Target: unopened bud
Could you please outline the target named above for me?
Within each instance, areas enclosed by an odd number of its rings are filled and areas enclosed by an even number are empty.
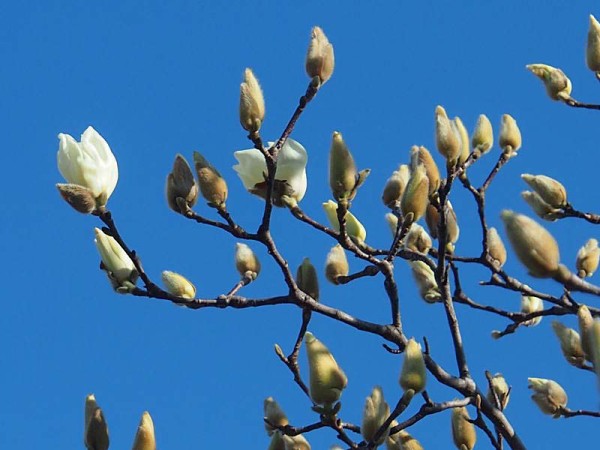
[[[582,348],[584,352],[586,360],[593,362],[593,350],[591,341],[592,329],[594,321],[589,309],[586,305],[581,305],[578,310],[577,317],[578,315],[578,320],[579,330]]]
[[[329,176],[330,186],[334,199],[339,202],[353,199],[356,193],[357,181],[358,174],[354,160],[342,137],[341,133],[334,132],[330,149],[329,168]]]
[[[319,286],[317,274],[315,267],[310,262],[309,258],[305,258],[297,270],[296,281],[299,289],[317,301],[319,300]]]
[[[198,188],[189,165],[183,156],[178,154],[175,159],[172,171],[167,177],[166,186],[166,196],[169,207],[174,211],[178,213],[184,213],[178,203],[177,199],[181,198],[189,208],[196,204],[198,193]]]
[[[539,217],[547,221],[553,221],[557,220],[560,216],[561,210],[553,207],[544,201],[537,192],[529,191],[523,191],[521,194],[522,197],[535,213]]]
[[[409,250],[426,254],[432,246],[432,240],[423,227],[416,223],[412,223],[410,228],[404,240],[404,244],[405,248]]]
[[[549,97],[554,100],[562,100],[564,101],[570,99],[570,94],[572,90],[572,83],[562,70],[545,64],[531,64],[526,66],[526,68],[539,78],[544,84]]]
[[[383,204],[392,209],[398,207],[400,201],[408,183],[410,176],[410,168],[406,165],[401,165],[398,170],[393,172],[391,177],[387,181],[384,188],[382,198]]]
[[[260,272],[261,268],[260,262],[248,245],[241,243],[236,243],[235,262],[236,268],[242,277],[248,276],[254,281]]]
[[[566,360],[572,365],[576,367],[580,367],[584,364],[585,358],[580,336],[576,330],[569,328],[557,321],[553,321],[552,324],[553,331],[559,340],[561,350]]]
[[[567,203],[567,194],[563,185],[555,179],[542,175],[538,175],[522,174],[521,177],[542,199],[546,203],[555,208],[563,208]]]
[[[600,73],[600,24],[593,15],[590,15],[589,20],[589,28],[587,37],[586,56],[586,63],[589,69],[593,72]]]
[[[311,450],[311,446],[306,439],[302,434],[300,434],[293,436],[289,436],[285,435],[283,436],[284,446],[284,450]]]
[[[441,298],[441,294],[439,288],[435,279],[435,275],[432,269],[424,261],[407,261],[411,267],[412,273],[422,298],[428,303],[433,303],[438,302]]]
[[[139,274],[133,262],[126,252],[114,238],[104,233],[101,229],[95,228],[95,237],[94,241],[102,261],[101,269],[105,271],[113,288],[120,293],[129,293],[134,287]]]
[[[456,214],[450,201],[447,201],[446,228],[446,240],[448,244],[453,244],[457,241],[460,234],[460,230],[458,226]],[[438,209],[430,203],[427,207],[425,220],[432,238],[439,239],[439,235],[440,215]]]
[[[373,389],[369,397],[367,397],[363,411],[363,416],[361,428],[361,433],[366,442],[374,442],[378,446],[382,444],[386,438],[388,433],[386,432],[381,435],[378,440],[373,441],[375,435],[384,422],[390,415],[390,408],[384,398],[382,389],[379,385],[373,388]]]
[[[273,433],[269,446],[267,450],[285,450],[285,441],[283,440],[283,436],[281,432],[277,431]]]
[[[181,275],[177,273],[170,271],[162,271],[162,280],[165,286],[167,291],[171,294],[178,297],[189,299],[195,298],[196,292],[196,288],[191,282]]]
[[[423,448],[419,441],[412,436],[405,430],[401,430],[393,435],[389,435],[386,441],[386,446],[387,450],[423,450]],[[391,422],[390,429],[398,425],[398,422],[395,420]]]
[[[283,427],[288,425],[289,421],[287,417],[276,401],[271,397],[269,397],[264,400],[264,416],[266,420],[265,423],[265,429],[270,437],[274,434],[278,427]]]
[[[516,121],[513,117],[507,114],[504,114],[501,119],[499,141],[499,145],[502,150],[510,156],[520,148],[522,144],[521,134]]]
[[[91,394],[86,397],[85,406],[84,431],[84,445],[89,450],[107,450],[109,447],[109,437],[107,424],[102,411],[96,402],[95,396]]]
[[[426,369],[421,350],[420,344],[415,341],[412,337],[407,343],[404,352],[404,360],[399,381],[400,385],[404,391],[413,390],[416,394],[424,390],[426,383]]]
[[[442,106],[437,106],[435,110],[435,131],[436,145],[438,150],[445,158],[450,165],[454,165],[460,156],[461,150],[461,145],[458,137],[454,130],[445,110]]]
[[[488,401],[495,405],[494,393],[498,399],[500,407],[503,411],[505,409],[509,401],[510,395],[510,390],[508,385],[505,379],[502,374],[498,373],[491,378],[491,389],[489,389],[486,395]]]
[[[346,375],[338,365],[333,356],[325,345],[318,340],[312,333],[306,332],[304,339],[307,352],[310,371],[309,379],[310,389],[310,396],[315,404],[331,407],[334,403],[338,401],[348,381]]]
[[[199,152],[194,152],[193,155],[194,163],[199,182],[200,192],[209,205],[220,209],[224,209],[228,194],[228,188],[226,183],[216,168],[214,168]]]
[[[338,277],[343,276],[347,276],[349,272],[349,265],[344,250],[340,244],[336,244],[330,251],[327,256],[325,266],[325,275],[327,280],[336,285],[339,284]]]
[[[458,116],[453,119],[452,124],[454,130],[459,140],[461,150],[458,159],[458,164],[463,164],[467,159],[470,153],[470,145],[468,132],[464,124]]]
[[[598,241],[592,238],[587,241],[584,246],[579,249],[576,258],[576,267],[578,272],[578,276],[582,278],[592,276],[597,269],[599,264],[600,254],[600,249],[598,246]]]
[[[552,235],[544,228],[536,222],[528,217],[509,210],[504,210],[501,215],[510,242],[518,258],[526,267],[532,276],[540,278],[548,278],[553,276],[558,271],[560,257],[558,245]]]
[[[328,81],[332,74],[334,69],[334,51],[332,45],[320,27],[314,26],[311,32],[311,38],[306,58],[306,72],[310,78],[319,77],[320,83],[323,84]]]
[[[429,191],[429,183],[424,164],[420,164],[415,168],[414,168],[401,201],[401,209],[405,219],[409,215],[407,214],[412,213],[412,222],[418,221],[424,214],[428,205]]]
[[[349,237],[350,237],[357,242],[364,242],[366,239],[366,229],[351,212],[347,211],[344,217],[346,222],[346,231]],[[330,199],[329,201],[322,204],[328,219],[333,229],[339,232],[340,228],[337,213],[338,205]]]
[[[591,361],[593,365],[595,372],[597,376],[597,382],[600,389],[600,319],[595,319],[592,326],[591,333],[589,337],[589,343],[591,347],[592,357]]]
[[[478,150],[480,154],[485,154],[492,148],[493,144],[493,129],[490,121],[486,115],[481,114],[478,118],[472,137],[471,142],[474,150]]]
[[[240,123],[244,129],[251,133],[259,131],[265,116],[265,104],[262,90],[252,70],[248,67],[244,73],[244,79],[240,86],[240,98],[239,109]]]
[[[428,191],[430,196],[438,190],[440,183],[440,172],[430,152],[424,146],[413,146],[411,149],[411,172],[416,170],[419,165],[423,165],[429,182],[429,189]]]
[[[542,311],[544,306],[542,299],[534,296],[521,295],[521,313],[526,314]],[[542,320],[542,316],[537,316],[529,320],[522,322],[523,326],[535,326],[539,324]]]
[[[507,254],[506,249],[495,227],[493,227],[488,229],[487,235],[488,249],[489,255],[494,262],[501,268],[505,263],[507,258]]]
[[[474,448],[476,441],[476,435],[475,426],[470,422],[470,418],[466,407],[455,407],[452,411],[451,425],[453,440],[456,447],[460,450],[471,450]]]
[[[153,422],[150,415],[146,410],[143,414],[139,424],[132,449],[133,450],[156,450],[156,444],[154,428]]]
[[[567,395],[563,388],[556,382],[548,379],[534,378],[528,378],[528,388],[533,390],[532,400],[536,403],[539,408],[544,414],[553,415],[554,419],[560,417],[560,410],[566,406],[568,399]]]
[[[92,192],[86,187],[75,184],[62,184],[60,183],[55,185],[63,199],[72,207],[77,211],[84,214],[88,214],[92,212],[96,209],[96,200]]]
[[[385,216],[386,221],[391,232],[393,239],[396,235],[398,224],[398,218],[395,214],[391,213],[386,213]]]

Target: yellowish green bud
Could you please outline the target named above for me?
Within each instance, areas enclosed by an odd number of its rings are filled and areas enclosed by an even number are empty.
[[[346,227],[346,231],[349,237],[360,243],[364,242],[366,239],[366,229],[351,212],[347,211],[345,215]],[[339,223],[337,215],[337,210],[338,206],[334,201],[330,200],[322,204],[328,219],[333,229],[339,232]]]
[[[310,371],[309,376],[310,396],[315,404],[327,407],[332,407],[334,403],[338,401],[348,381],[346,375],[338,365],[333,356],[325,345],[318,340],[312,333],[308,332],[304,336],[308,358],[308,362]]]
[[[467,159],[470,153],[470,144],[468,132],[464,124],[458,116],[453,119],[452,124],[455,133],[459,139],[460,145],[460,153],[458,159],[458,164],[463,164]]]
[[[506,249],[497,231],[494,227],[489,228],[487,233],[488,251],[490,256],[497,266],[501,268],[505,263],[507,258],[507,254]]]
[[[133,444],[132,450],[156,450],[156,444],[154,428],[153,422],[151,416],[146,410],[142,415]]]
[[[562,70],[545,64],[531,64],[526,66],[526,68],[539,78],[544,84],[549,97],[554,100],[569,100],[572,89],[572,83]]]
[[[576,267],[578,272],[578,276],[582,278],[587,277],[591,277],[598,267],[600,255],[600,249],[598,246],[598,241],[592,238],[587,241],[584,246],[579,249],[576,259]]]
[[[283,427],[289,424],[289,421],[287,417],[276,401],[271,397],[269,397],[264,400],[264,416],[266,420],[265,423],[265,429],[268,435],[271,436],[277,431],[277,427]]]
[[[408,262],[412,269],[412,273],[422,298],[428,303],[433,303],[438,302],[441,298],[441,294],[439,288],[435,279],[435,275],[432,269],[423,261],[408,261]]]
[[[404,247],[409,250],[426,254],[432,246],[432,240],[423,227],[416,223],[412,223],[410,228],[404,240]]]
[[[405,391],[412,390],[417,394],[425,389],[426,381],[426,369],[421,350],[420,344],[415,341],[412,337],[407,343],[404,352],[404,360],[399,381],[401,388]]]
[[[535,213],[539,217],[547,221],[553,221],[557,220],[560,216],[561,209],[554,208],[543,200],[540,195],[535,192],[531,191],[523,191],[521,194],[522,197]]]
[[[600,24],[593,15],[589,15],[589,23],[590,23],[587,37],[586,56],[586,63],[589,69],[594,72],[600,73]]]
[[[384,188],[382,198],[383,204],[392,209],[398,207],[400,201],[408,183],[410,176],[410,168],[406,165],[401,165],[398,170],[393,172],[391,177],[387,181]]]
[[[369,397],[367,397],[363,411],[363,416],[361,428],[361,433],[366,442],[371,442],[375,436],[376,433],[390,414],[390,408],[384,398],[382,388],[379,386],[375,386],[372,391]],[[382,444],[386,438],[388,433],[385,431],[375,443],[378,446]]]
[[[289,436],[285,435],[283,436],[284,446],[284,450],[311,450],[311,446],[301,433],[300,434],[295,436]]]
[[[438,150],[450,165],[454,165],[460,156],[461,152],[461,144],[459,138],[455,132],[444,108],[438,105],[435,110],[435,131],[436,145]]]
[[[262,90],[253,72],[250,68],[246,68],[244,74],[244,79],[240,86],[240,94],[239,113],[241,126],[250,133],[258,132],[260,129],[265,116],[265,104]]]
[[[226,183],[216,168],[215,168],[198,152],[194,152],[193,155],[194,163],[199,182],[200,192],[209,205],[220,209],[224,209],[228,194],[228,188]]]
[[[337,131],[333,133],[332,143],[330,148],[329,169],[329,176],[330,186],[334,199],[339,202],[353,199],[356,193],[358,174],[354,160],[343,139],[342,134]]]
[[[259,275],[261,268],[260,262],[248,245],[241,243],[236,243],[235,262],[236,268],[242,277],[250,277],[253,281]]]
[[[332,75],[335,63],[334,52],[332,45],[320,27],[314,26],[311,32],[311,38],[306,58],[306,72],[310,78],[319,77],[320,84],[327,82]]]
[[[415,167],[414,167],[407,186],[401,201],[401,209],[405,218],[408,218],[408,214],[412,214],[412,222],[418,221],[425,213],[428,204],[429,192],[429,181],[427,176],[425,167],[422,163]]]
[[[568,399],[567,395],[563,388],[556,382],[548,379],[534,378],[528,378],[528,388],[533,390],[532,399],[537,405],[541,411],[545,414],[551,415],[556,418],[560,417],[560,409],[566,406]]]
[[[528,217],[509,210],[504,210],[501,215],[510,242],[518,258],[526,267],[532,276],[540,278],[549,278],[556,274],[559,268],[559,263],[560,257],[558,245],[552,235],[544,228],[536,222]]]
[[[196,203],[198,195],[198,188],[189,165],[183,156],[178,154],[175,159],[172,172],[168,175],[166,183],[166,195],[168,204],[171,209],[178,213],[184,213],[177,200],[179,197],[190,208]]]
[[[393,239],[396,235],[396,233],[398,225],[398,218],[395,214],[391,213],[386,213],[385,216],[386,222],[387,222],[391,232]]]
[[[424,146],[413,146],[411,149],[411,172],[415,171],[419,165],[423,165],[429,182],[429,187],[428,191],[430,196],[439,189],[440,181],[440,172],[430,152]]]
[[[485,154],[492,148],[493,144],[493,128],[490,121],[486,115],[481,114],[478,118],[472,137],[471,141],[473,149],[477,151],[481,154]]]
[[[494,393],[497,398],[498,398],[499,404],[502,410],[504,410],[509,402],[510,394],[510,389],[505,379],[502,374],[498,373],[492,377],[491,382],[491,389],[488,389],[486,396],[489,402],[495,405]]]
[[[452,409],[451,425],[453,440],[456,447],[460,450],[471,450],[474,448],[476,441],[476,435],[475,426],[470,422],[470,418],[466,407],[458,407]]]
[[[102,260],[101,268],[105,271],[114,289],[120,293],[125,293],[129,292],[135,287],[135,283],[139,275],[132,260],[114,238],[104,233],[101,229],[95,228],[95,243]]]
[[[419,441],[413,437],[405,430],[401,430],[393,435],[389,435],[386,441],[386,446],[387,450],[423,450],[423,448]],[[390,429],[398,425],[398,422],[395,420],[391,422]]]
[[[325,266],[325,275],[327,280],[336,285],[339,284],[338,277],[343,276],[347,276],[349,272],[349,264],[343,248],[340,244],[336,244],[330,251],[327,256]]]
[[[191,282],[181,275],[177,273],[170,271],[162,271],[162,280],[165,287],[168,292],[172,295],[183,298],[190,299],[194,299],[196,294],[196,288]]]
[[[524,314],[528,314],[536,312],[542,311],[544,306],[543,300],[535,296],[531,296],[521,295],[521,312]],[[537,316],[529,320],[523,322],[522,324],[526,326],[535,326],[539,324],[542,320],[542,316]]]
[[[567,203],[567,194],[563,185],[555,179],[542,175],[521,174],[521,177],[542,199],[546,203],[555,208],[563,208]]]
[[[296,281],[299,288],[301,290],[317,301],[319,300],[319,286],[317,274],[315,267],[310,262],[309,258],[305,258],[297,270]]]
[[[63,199],[72,207],[77,211],[84,214],[88,214],[96,210],[96,200],[90,189],[76,184],[62,184],[60,183],[55,185]]]
[[[576,367],[580,367],[584,364],[585,358],[580,336],[576,330],[569,328],[557,321],[553,321],[552,324],[553,331],[559,340],[561,350],[566,360],[572,365]]]
[[[502,150],[510,156],[520,148],[522,144],[522,137],[516,121],[513,117],[508,114],[504,114],[501,119],[499,141],[499,145]]]
[[[102,411],[96,402],[95,396],[91,394],[86,397],[85,406],[84,431],[84,445],[89,450],[107,450],[109,447],[109,437],[107,424]]]
[[[584,352],[586,360],[593,362],[593,350],[591,340],[592,328],[594,321],[589,309],[586,305],[581,305],[578,310],[578,320],[579,330],[582,348]]]

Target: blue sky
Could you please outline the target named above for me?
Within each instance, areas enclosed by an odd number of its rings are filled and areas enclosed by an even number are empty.
[[[336,48],[336,72],[304,114],[293,135],[309,151],[309,188],[301,206],[314,218],[325,221],[320,204],[328,199],[327,162],[331,132],[341,131],[359,166],[373,169],[352,208],[369,231],[368,243],[380,248],[390,243],[380,198],[383,184],[398,164],[406,162],[411,144],[422,144],[433,150],[433,112],[438,103],[462,119],[471,132],[479,113],[490,117],[496,132],[503,112],[515,116],[523,134],[523,147],[490,188],[488,212],[491,224],[499,227],[499,210],[506,208],[529,212],[518,193],[525,189],[520,173],[544,174],[562,180],[576,208],[597,211],[597,111],[575,110],[547,99],[541,83],[525,70],[525,64],[541,62],[561,67],[572,79],[575,99],[600,103],[599,85],[583,62],[586,35],[592,2],[512,2],[445,4],[397,2],[117,2],[33,1],[0,3],[0,114],[4,150],[0,153],[7,192],[2,208],[3,306],[0,316],[0,352],[3,362],[0,377],[0,448],[82,448],[84,396],[93,391],[106,414],[114,449],[130,447],[142,410],[152,412],[160,449],[268,447],[262,423],[262,400],[274,395],[297,426],[316,420],[307,402],[271,349],[276,342],[289,350],[300,322],[300,311],[288,306],[248,310],[186,310],[158,301],[113,294],[99,266],[92,233],[99,220],[74,213],[58,196],[53,184],[63,181],[56,168],[57,133],[64,132],[77,137],[91,124],[107,139],[119,162],[120,180],[109,204],[124,238],[138,251],[150,276],[157,281],[165,268],[184,274],[195,282],[200,296],[210,298],[228,291],[238,279],[233,263],[234,239],[219,231],[198,226],[169,211],[164,198],[164,181],[176,153],[202,152],[226,177],[230,189],[229,210],[249,230],[258,224],[262,202],[246,193],[232,169],[233,151],[250,147],[237,118],[239,85],[244,68],[252,66],[266,93],[267,117],[261,134],[268,140],[279,135],[308,83],[303,67],[310,28],[320,24]],[[489,332],[507,325],[499,318],[457,307],[471,367],[477,382],[484,383],[483,371],[502,372],[514,389],[507,414],[529,448],[588,448],[599,424],[590,418],[553,420],[541,414],[529,399],[526,377],[552,378],[565,386],[571,408],[598,409],[598,395],[592,375],[565,364],[547,318],[538,326],[493,342]],[[342,419],[359,424],[365,398],[375,384],[382,385],[388,401],[394,405],[401,391],[397,383],[401,359],[384,351],[378,338],[367,336],[322,317],[315,317],[309,329],[331,349],[351,381],[343,396]],[[455,368],[443,308],[424,304],[418,296],[406,264],[397,263],[404,326],[409,335],[429,339],[434,357],[452,372]],[[387,321],[388,308],[381,283],[372,278],[336,288],[322,280],[322,301],[371,321]],[[294,268],[308,255],[321,273],[330,241],[276,210],[272,229],[286,258]],[[577,249],[596,232],[591,226],[571,220],[546,225],[559,240],[563,262],[573,267]],[[459,189],[451,196],[462,228],[457,253],[474,256],[479,240],[472,199]],[[451,447],[449,414],[440,414],[409,429],[427,449]],[[286,288],[264,250],[253,245],[264,266],[262,275],[241,292],[251,298],[283,294]],[[488,276],[483,270],[465,271],[471,297],[508,309],[519,309],[519,296],[475,284]],[[560,286],[529,278],[511,253],[506,268],[510,274],[541,290],[560,295]],[[497,147],[468,173],[480,183],[499,155]],[[307,436],[316,450],[335,443],[333,432],[319,431]],[[451,400],[455,393],[432,383],[428,390],[435,401]],[[200,204],[197,211],[210,217],[215,212]],[[598,299],[579,295],[579,301],[595,305]],[[354,271],[363,268],[359,260],[350,260]],[[489,446],[480,432],[480,449]],[[300,360],[306,375],[305,353]]]

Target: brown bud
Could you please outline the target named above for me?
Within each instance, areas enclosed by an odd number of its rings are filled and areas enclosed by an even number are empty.
[[[88,214],[92,212],[96,209],[96,200],[92,192],[88,188],[75,184],[64,184],[60,183],[55,185],[63,199],[72,207],[77,211],[84,214]]]
[[[349,265],[344,250],[340,244],[336,244],[328,253],[325,265],[325,275],[327,280],[334,284],[339,284],[338,277],[343,276],[347,276],[349,272]]]
[[[398,170],[393,172],[391,177],[387,181],[384,188],[382,198],[383,204],[392,209],[398,206],[410,178],[410,168],[406,165],[401,165]]]
[[[460,231],[457,221],[456,213],[455,212],[450,201],[447,201],[446,214],[446,240],[448,244],[454,244],[459,239]],[[427,208],[426,213],[426,222],[431,236],[435,239],[439,239],[439,234],[440,214],[436,207],[430,203]]]
[[[248,67],[244,73],[244,79],[240,86],[240,98],[239,109],[240,123],[244,129],[251,133],[259,131],[265,116],[265,104],[262,90],[252,70]]]
[[[146,410],[143,414],[138,427],[134,441],[133,445],[132,450],[156,450],[156,444],[154,428],[153,422],[150,415]]]
[[[467,409],[464,407],[458,407],[452,409],[452,417],[451,424],[453,440],[456,447],[460,450],[471,450],[474,448],[476,441],[476,435],[475,426],[470,422],[470,418]]]
[[[426,174],[429,181],[429,189],[428,191],[430,196],[439,189],[440,181],[440,175],[439,170],[430,152],[424,146],[413,146],[411,149],[411,171],[414,172],[419,165],[423,165],[425,168]]]
[[[401,430],[393,435],[388,436],[386,442],[386,446],[387,450],[424,450],[422,446],[419,441],[412,436],[405,430]],[[390,426],[392,428],[398,425],[398,423],[395,419]]]
[[[401,209],[405,219],[409,213],[412,213],[414,222],[418,221],[424,214],[428,205],[429,183],[424,165],[420,164],[415,168],[414,168],[401,201]]]
[[[209,205],[220,209],[224,209],[226,200],[228,195],[228,188],[225,181],[217,170],[198,152],[194,152],[193,156],[195,168],[199,180],[200,192]]]
[[[84,434],[84,444],[88,450],[107,450],[109,447],[109,437],[107,424],[102,411],[96,402],[94,395],[91,394],[86,397],[85,407]]]
[[[278,427],[283,427],[288,425],[289,421],[287,417],[276,401],[272,397],[268,397],[268,398],[264,400],[264,416],[266,420],[265,423],[265,429],[270,437],[274,434]]]
[[[166,195],[168,204],[171,209],[178,213],[184,213],[179,206],[177,199],[181,198],[184,203],[189,207],[193,206],[196,203],[198,194],[198,188],[189,165],[183,156],[178,154],[175,159],[172,171],[167,177],[166,188]]]
[[[488,229],[487,235],[488,249],[489,254],[492,259],[498,266],[498,267],[502,267],[505,263],[507,258],[507,254],[506,249],[496,229],[492,227]]]
[[[257,277],[260,272],[261,268],[260,262],[248,245],[241,243],[236,244],[235,260],[236,268],[242,277],[248,276],[253,280]]]
[[[310,78],[319,77],[320,84],[327,82],[332,75],[335,63],[333,47],[320,27],[314,26],[311,32],[311,38],[306,58],[306,72]]]

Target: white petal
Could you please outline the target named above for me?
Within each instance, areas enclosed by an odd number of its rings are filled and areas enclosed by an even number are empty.
[[[83,181],[77,162],[78,157],[81,152],[79,145],[74,139],[74,138],[67,134],[60,133],[58,136],[59,140],[59,149],[57,153],[57,162],[59,170],[62,176],[70,183],[82,185]]]
[[[244,185],[247,190],[254,189],[255,185],[264,182],[267,171],[266,163],[262,154],[258,149],[249,149],[234,152],[234,156],[238,162],[233,168],[238,174]]]

